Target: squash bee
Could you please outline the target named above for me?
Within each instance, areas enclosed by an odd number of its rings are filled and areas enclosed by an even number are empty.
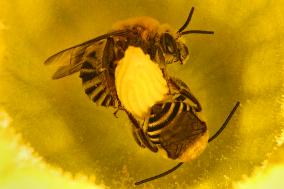
[[[59,79],[77,72],[80,72],[80,76],[85,92],[96,104],[107,107],[114,107],[118,110],[123,108],[117,96],[115,85],[115,77],[114,73],[118,61],[123,57],[126,50],[129,46],[133,46],[141,48],[145,54],[149,54],[151,58],[161,68],[165,78],[168,79],[168,76],[166,72],[166,65],[175,62],[183,63],[188,55],[188,49],[185,43],[181,40],[181,36],[192,33],[203,34],[211,34],[215,33],[211,31],[195,30],[190,30],[184,31],[188,25],[192,17],[194,10],[193,6],[186,21],[181,28],[174,32],[164,25],[160,25],[156,20],[146,17],[133,19],[118,23],[113,31],[90,40],[61,51],[48,58],[45,62],[46,65],[51,64],[59,64],[60,66],[53,76],[52,79]]]
[[[145,119],[142,123],[127,111],[127,114],[133,125],[133,135],[137,144],[143,148],[147,148],[153,152],[157,152],[160,151],[165,154],[167,158],[180,161],[177,166],[159,175],[136,182],[135,185],[139,185],[164,176],[172,172],[182,165],[185,162],[195,159],[205,148],[208,142],[210,142],[216,138],[222,131],[225,127],[240,104],[238,101],[220,129],[212,137],[208,137],[207,127],[205,122],[201,120],[198,114],[202,109],[200,104],[197,99],[190,91],[189,87],[182,81],[176,78],[170,77],[169,84],[173,93],[169,94],[169,99],[161,102],[159,102],[152,106],[150,116]]]
[[[204,136],[206,141],[208,136],[206,123],[201,120],[198,116],[197,113],[201,111],[201,106],[197,99],[193,96],[188,87],[184,82],[176,78],[170,77],[169,84],[172,92],[167,99],[157,103],[151,107],[150,115],[143,120],[143,123],[128,112],[128,116],[134,126],[133,134],[135,139],[139,146],[148,148],[153,152],[158,152],[159,150],[163,150],[168,158],[173,159],[178,159],[183,161],[187,161],[186,157],[182,157],[184,153],[189,147],[190,143],[194,145],[194,141],[197,141]],[[194,156],[198,154],[191,154]],[[196,149],[197,152],[200,149]]]
[[[175,62],[183,64],[188,56],[189,52],[187,47],[181,38],[184,35],[196,33],[199,34],[213,34],[213,31],[193,30],[185,30],[191,20],[195,8],[191,8],[190,12],[184,24],[175,32],[166,26],[159,24],[156,20],[146,17],[133,19],[118,23],[113,31],[61,51],[51,56],[44,62],[46,65],[53,64],[61,65],[51,78],[58,79],[79,72],[85,92],[94,103],[106,107],[112,107],[117,109],[115,113],[119,110],[124,110],[127,114],[133,126],[133,136],[138,145],[142,147],[146,147],[155,153],[160,150],[165,152],[166,156],[172,159],[176,159],[187,160],[182,156],[198,142],[202,141],[201,147],[196,149],[198,153],[192,152],[189,159],[193,158],[203,151],[207,142],[216,137],[225,127],[238,105],[238,102],[224,124],[216,134],[208,140],[207,128],[206,123],[199,118],[197,113],[201,111],[201,106],[197,99],[192,95],[187,85],[180,80],[171,77],[167,74],[166,67],[167,65]],[[142,123],[138,120],[129,112],[125,110],[118,97],[115,85],[115,71],[117,64],[124,56],[126,50],[129,46],[140,47],[145,54],[149,55],[152,61],[159,65],[170,89],[171,89],[168,101],[159,102],[152,107],[150,111],[150,116]],[[170,173],[182,164],[178,164],[176,167],[162,174],[136,183],[138,185]]]

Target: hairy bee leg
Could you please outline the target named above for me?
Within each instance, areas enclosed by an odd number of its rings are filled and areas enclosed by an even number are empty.
[[[132,134],[136,142],[140,147],[145,148],[145,144],[144,146],[142,142],[140,139],[136,129],[134,127],[132,130]]]
[[[145,148],[145,145],[144,145],[142,140],[139,134],[140,129],[141,130],[138,122],[130,113],[126,112],[132,124],[132,134],[136,142],[140,147]]]
[[[186,97],[190,99],[195,105],[197,107],[193,107],[196,112],[200,112],[202,109],[201,105],[197,99],[190,91],[189,87],[182,81],[176,78],[171,77],[170,80],[171,84],[172,84],[177,88],[180,93],[181,94]]]
[[[132,123],[132,125],[137,137],[142,144],[146,147],[153,152],[157,152],[158,150],[158,148],[152,144],[151,143],[147,138],[145,134],[140,126],[139,122],[129,113],[127,111],[127,114],[129,118]]]
[[[156,152],[154,153],[158,152],[158,148],[156,146],[152,145],[152,143],[147,139],[146,135],[143,131],[142,129],[139,129],[137,133],[138,133],[141,140],[146,147],[153,152]]]
[[[194,108],[196,112],[200,112],[202,109],[201,105],[197,99],[193,94],[188,91],[183,89],[182,91],[181,89],[181,94],[182,94],[191,100],[195,103],[196,107],[192,107]]]
[[[166,80],[169,91],[169,94],[171,94],[171,90],[169,84],[170,77],[169,77],[166,69],[166,65],[165,58],[162,51],[160,47],[157,47],[154,52],[156,53],[155,58],[157,62],[159,62],[163,75],[163,76],[165,79]]]

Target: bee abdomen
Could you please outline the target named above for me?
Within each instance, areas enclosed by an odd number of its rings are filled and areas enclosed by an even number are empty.
[[[160,134],[156,134],[150,135],[152,134],[147,133],[150,140],[153,144],[160,144]]]
[[[115,97],[112,96],[107,88],[104,83],[102,73],[97,71],[91,63],[87,61],[85,61],[82,66],[81,69],[80,73],[80,77],[82,80],[82,84],[86,94],[87,94],[92,101],[99,105],[108,107],[109,106],[115,106],[116,102]]]
[[[182,111],[187,111],[187,104],[186,104],[182,102],[167,102],[162,108],[159,113],[152,113],[152,114],[149,120],[148,127],[149,125],[147,133],[152,143],[153,142],[155,144],[160,144],[160,134],[164,128],[169,127],[170,125]]]
[[[102,95],[106,93],[106,88],[102,85],[100,85],[94,89],[92,93],[88,95],[92,100],[92,101],[96,103],[104,96]]]
[[[90,81],[97,80],[98,78],[98,74],[97,72],[90,63],[86,61],[86,62],[83,63],[80,71],[80,77],[82,80],[83,84],[86,83],[88,83]]]

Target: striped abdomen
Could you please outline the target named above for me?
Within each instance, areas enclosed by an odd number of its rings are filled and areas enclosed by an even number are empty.
[[[156,112],[152,111],[148,124],[148,131],[147,133],[151,142],[155,144],[160,144],[160,135],[162,131],[163,130],[171,125],[172,121],[173,123],[179,114],[180,115],[183,112],[189,111],[190,110],[190,106],[183,102],[180,101],[176,102],[168,102],[162,105],[160,104],[153,108],[155,108],[160,109]]]
[[[189,105],[189,104],[182,100],[181,95],[175,100],[179,99],[182,101],[168,102],[162,105],[163,104],[157,104],[152,108],[151,115],[148,121],[148,126],[147,135],[150,141],[167,152],[168,158],[175,159],[181,157],[188,149],[200,149],[195,146],[202,137],[206,133],[207,129],[206,123],[201,120],[196,114],[195,108]],[[187,154],[191,154],[190,150]]]
[[[87,61],[82,64],[82,65],[80,73],[80,77],[82,80],[82,84],[86,94],[87,94],[92,101],[99,105],[109,107],[107,106],[111,106],[113,107],[117,106],[117,100],[116,96],[111,93],[111,89],[110,88],[107,84],[107,80],[106,75],[104,71],[100,72],[99,72],[94,68],[92,64]]]

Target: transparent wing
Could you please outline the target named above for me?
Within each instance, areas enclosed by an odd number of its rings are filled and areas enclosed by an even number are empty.
[[[79,71],[80,71],[83,61],[79,61],[81,62],[77,62],[76,64],[72,64],[64,66],[60,66],[57,71],[53,74],[52,79],[59,79],[66,76],[70,75]]]
[[[74,46],[61,51],[49,57],[44,63],[46,65],[54,64],[58,64],[61,65],[55,73],[52,78],[54,79],[58,79],[72,74],[76,72],[80,71],[82,65],[84,61],[84,57],[88,54],[87,51],[88,48],[93,46],[97,46],[98,42],[111,36],[122,36],[126,35],[130,31],[126,30],[118,30],[113,32],[112,32],[102,35],[98,37]]]

